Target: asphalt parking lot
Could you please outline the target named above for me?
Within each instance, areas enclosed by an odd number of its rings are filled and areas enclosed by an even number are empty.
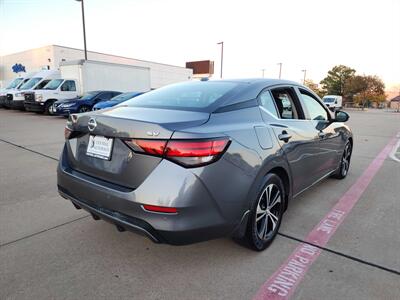
[[[59,196],[56,189],[56,165],[63,143],[64,118],[0,109],[0,299],[129,299],[251,299],[260,293],[260,289],[284,263],[349,189],[358,193],[359,198],[324,247],[318,248],[319,255],[309,267],[302,269],[297,287],[286,286],[294,299],[400,299],[400,161],[391,157],[396,157],[400,128],[400,114],[376,110],[364,111],[350,111],[350,124],[355,138],[353,156],[349,176],[344,180],[327,179],[304,193],[291,203],[285,215],[279,235],[270,248],[260,253],[253,252],[227,238],[181,247],[155,244],[143,237],[129,232],[119,233],[114,226],[102,221],[96,222],[84,211],[75,209],[72,204]],[[373,163],[374,172],[363,173]],[[382,156],[382,149],[390,149]]]

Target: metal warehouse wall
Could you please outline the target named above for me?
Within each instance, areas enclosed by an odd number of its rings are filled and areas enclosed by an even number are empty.
[[[18,75],[11,70],[12,66],[17,63],[20,63],[25,66],[27,73],[41,70],[41,69],[49,67],[51,69],[55,68],[53,56],[53,46],[47,46],[38,48],[12,54],[4,56],[0,56],[0,86],[3,87],[5,86]]]
[[[11,67],[16,63],[20,63],[25,66],[27,72],[32,72],[37,71],[48,66],[52,69],[58,69],[59,63],[63,60],[67,61],[71,60],[84,59],[84,54],[83,50],[55,45],[52,45],[43,47],[0,57],[0,86],[5,86],[10,81],[18,75],[13,73]],[[115,63],[132,65],[150,68],[151,84],[151,88],[158,88],[167,84],[185,80],[191,79],[193,75],[193,70],[182,67],[159,63],[123,57],[101,53],[88,51],[88,60],[94,60]]]

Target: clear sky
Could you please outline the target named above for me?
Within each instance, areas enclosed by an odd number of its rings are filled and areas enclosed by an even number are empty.
[[[344,64],[355,68],[359,74],[379,75],[389,86],[400,84],[400,0],[249,0],[245,1],[225,0],[85,0],[87,44],[89,50],[184,66],[185,61],[208,59],[215,60],[216,75],[219,75],[220,49],[216,42],[225,41],[224,78],[261,77],[261,69],[265,69],[265,77],[278,77],[278,62],[283,62],[282,77],[300,82],[303,75],[301,69],[307,69],[307,78],[319,82],[330,68],[337,64]],[[83,42],[80,3],[73,0],[0,0],[0,54],[6,54],[51,44],[82,48]]]

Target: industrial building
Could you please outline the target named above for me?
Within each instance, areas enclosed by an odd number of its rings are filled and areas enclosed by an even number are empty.
[[[19,75],[15,71],[23,70],[28,73],[45,69],[56,70],[59,68],[59,63],[65,61],[78,60],[84,58],[84,50],[56,45],[50,45],[39,48],[33,49],[8,55],[0,56],[0,87],[4,87],[13,79]],[[193,75],[192,69],[183,67],[148,61],[107,54],[96,52],[88,51],[88,59],[95,61],[100,61],[112,63],[131,65],[150,69],[150,80],[151,88],[154,89],[172,83],[192,79]],[[17,68],[12,69],[17,65]]]

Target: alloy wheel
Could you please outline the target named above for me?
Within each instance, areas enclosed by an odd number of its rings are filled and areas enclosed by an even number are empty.
[[[82,106],[79,110],[80,113],[88,112],[90,110],[89,107],[85,106]]]
[[[347,175],[349,168],[350,164],[351,152],[351,144],[348,142],[345,147],[342,158],[341,165],[341,174],[343,177]]]
[[[270,235],[274,232],[276,228],[279,223],[281,216],[281,209],[282,199],[279,187],[274,184],[268,184],[262,193],[258,201],[256,215],[256,223],[257,233],[258,237],[262,240],[268,239]]]

